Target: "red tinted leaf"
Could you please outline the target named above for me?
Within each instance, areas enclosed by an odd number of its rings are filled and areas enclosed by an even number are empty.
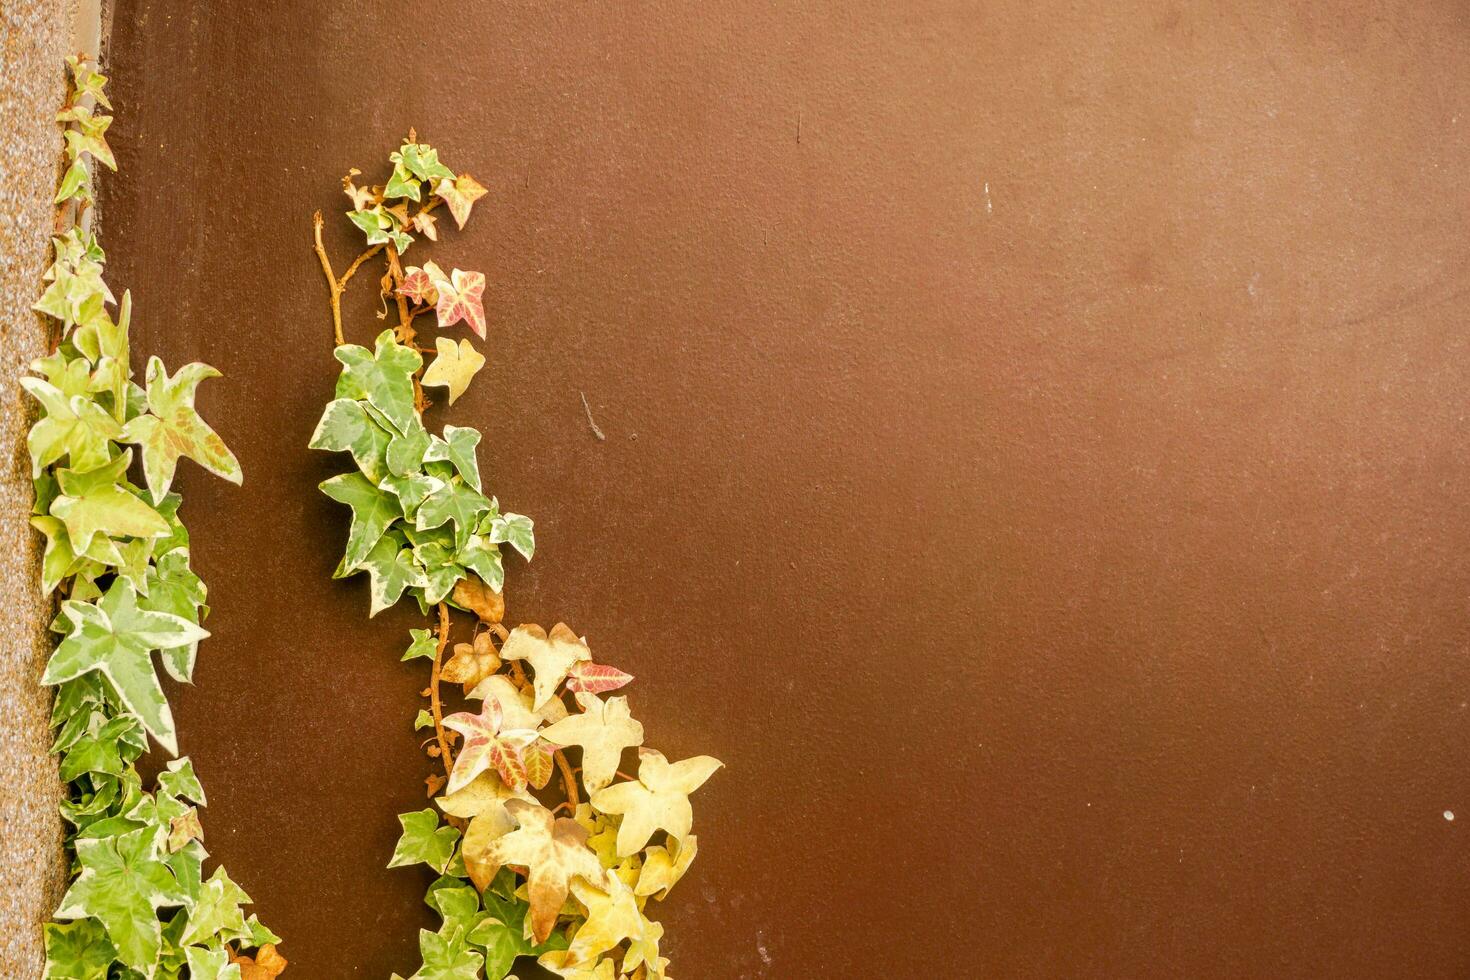
[[[574,665],[568,674],[567,689],[574,693],[591,693],[598,694],[619,689],[632,681],[635,677],[611,666],[584,661]]]

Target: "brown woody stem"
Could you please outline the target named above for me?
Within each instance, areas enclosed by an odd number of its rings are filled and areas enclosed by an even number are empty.
[[[446,777],[450,775],[453,765],[453,761],[442,723],[442,705],[440,695],[440,680],[442,655],[448,643],[449,631],[449,612],[447,604],[442,601],[438,604],[439,623],[437,643],[431,673],[431,712],[435,728],[435,732]]]
[[[333,316],[334,340],[337,346],[342,346],[345,342],[343,333],[340,300],[342,292],[342,283],[336,278],[322,241],[323,220],[321,212],[317,211],[313,216],[314,230],[314,247],[329,285],[331,307]]]
[[[579,802],[579,798],[576,786],[576,778],[562,750],[558,749],[554,753],[554,757],[560,771],[568,803],[574,812]]]

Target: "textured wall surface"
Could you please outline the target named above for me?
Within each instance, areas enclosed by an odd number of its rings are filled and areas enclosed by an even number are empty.
[[[464,234],[447,233],[436,258],[489,274],[490,365],[445,419],[483,428],[486,482],[506,506],[535,516],[541,550],[529,569],[511,561],[510,617],[570,623],[639,680],[630,693],[653,743],[674,757],[707,750],[730,763],[695,798],[701,857],[663,911],[678,978],[1459,977],[1470,975],[1470,414],[1470,228],[1470,14],[1463,2],[892,2],[552,4],[418,2],[182,4],[135,0],[119,8],[113,42],[121,173],[104,196],[114,273],[135,290],[140,348],[223,368],[200,399],[245,464],[243,489],[180,467],[196,558],[214,606],[195,687],[176,692],[182,742],[208,783],[207,843],[254,897],[304,978],[379,977],[412,969],[424,877],[382,868],[428,769],[410,727],[422,675],[397,662],[409,611],[368,619],[364,584],[329,581],[347,518],[314,488],[344,462],[303,449],[332,384],[324,287],[308,246],[312,210],[344,208],[336,180],[349,166],[376,167],[411,125],[492,189]],[[349,308],[348,334],[362,342],[379,326],[366,299]],[[329,239],[340,261],[355,241],[339,217]],[[607,441],[588,430],[582,391]]]
[[[24,440],[31,412],[16,381],[32,358],[44,353],[45,327],[30,307],[37,297],[47,263],[62,140],[53,118],[65,95],[65,56],[72,51],[74,5],[60,0],[0,0],[0,407],[0,554],[0,693],[0,977],[25,979],[41,975],[41,925],[60,897],[65,870],[57,805],[61,789],[54,760],[49,757],[49,698],[37,683],[49,647],[44,630],[49,608],[36,585],[37,540],[29,525],[32,490]]]

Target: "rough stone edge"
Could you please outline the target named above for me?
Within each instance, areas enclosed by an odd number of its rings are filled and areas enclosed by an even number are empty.
[[[48,262],[53,210],[50,201],[60,178],[63,143],[53,117],[65,96],[67,53],[100,53],[103,22],[101,0],[0,0],[0,406],[0,547],[9,558],[0,565],[0,797],[0,978],[41,977],[44,965],[41,925],[50,917],[64,888],[67,870],[58,807],[62,789],[49,749],[49,695],[37,684],[50,644],[45,630],[52,608],[37,589],[39,552],[29,521],[32,492],[24,440],[32,413],[16,382],[32,359],[44,353],[45,324],[30,308],[39,294],[40,278]]]

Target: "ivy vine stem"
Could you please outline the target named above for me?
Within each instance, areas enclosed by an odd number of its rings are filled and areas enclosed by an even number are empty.
[[[450,626],[449,610],[447,604],[442,601],[438,603],[438,623],[436,648],[431,673],[431,713],[446,779],[450,776],[453,766],[453,761],[442,721],[442,704],[440,692],[441,669],[443,654],[447,646]]]
[[[346,342],[343,334],[340,301],[343,288],[342,284],[335,275],[322,241],[322,233],[324,222],[321,212],[317,211],[313,214],[314,236],[314,247],[329,285],[331,310],[333,315],[334,341],[338,347]]]

